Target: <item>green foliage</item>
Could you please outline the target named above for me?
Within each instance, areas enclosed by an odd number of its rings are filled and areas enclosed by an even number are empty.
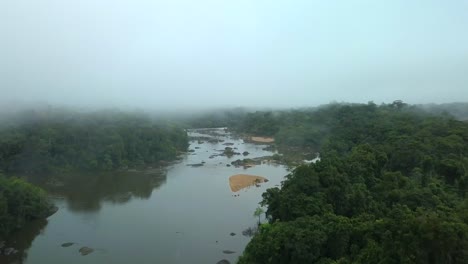
[[[174,159],[179,151],[185,151],[188,145],[187,133],[182,129],[174,126],[157,124],[149,118],[139,114],[129,114],[110,112],[87,114],[74,113],[69,119],[50,118],[40,117],[7,127],[0,130],[0,170],[7,174],[41,174],[56,173],[73,170],[108,170],[149,165],[161,161]]]
[[[258,224],[260,224],[260,218],[263,213],[265,213],[263,209],[261,207],[257,207],[254,213],[254,216],[257,217],[258,217]]]
[[[22,180],[15,178],[6,178],[0,175],[0,240],[13,231],[22,227],[27,221],[46,217],[52,208],[44,191]]]
[[[260,112],[258,111],[253,113],[249,113],[243,118],[242,122],[238,124],[241,127],[237,128],[246,133],[262,136],[272,136],[276,134],[279,130],[279,126],[276,118],[272,112]]]
[[[465,263],[468,258],[468,201],[466,195],[468,184],[468,123],[457,121],[447,116],[431,116],[400,102],[387,105],[377,106],[371,103],[366,105],[333,105],[316,111],[289,113],[289,121],[298,119],[299,132],[290,127],[284,130],[281,124],[278,135],[286,131],[299,136],[293,140],[301,143],[302,134],[307,134],[302,128],[323,127],[323,134],[316,143],[320,150],[322,160],[315,164],[299,166],[284,181],[281,188],[268,189],[263,195],[262,206],[266,206],[270,224],[261,228],[259,232],[248,245],[238,263]],[[312,142],[304,137],[302,142]]]

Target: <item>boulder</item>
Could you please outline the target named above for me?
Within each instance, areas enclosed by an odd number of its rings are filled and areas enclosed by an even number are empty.
[[[195,167],[199,167],[204,166],[204,163],[198,163],[196,164],[187,164],[187,166]]]
[[[81,254],[81,255],[85,256],[92,253],[93,251],[94,253],[94,249],[87,247],[83,247],[79,249],[79,251]]]
[[[60,246],[65,247],[69,247],[75,244],[76,243],[71,242],[68,242],[64,243]]]

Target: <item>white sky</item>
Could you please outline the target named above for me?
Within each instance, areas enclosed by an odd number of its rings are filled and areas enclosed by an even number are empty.
[[[332,101],[365,102],[372,100],[378,103],[401,99],[411,103],[468,101],[468,0],[439,1],[429,0],[345,0],[302,1],[286,0],[147,0],[0,0],[0,102],[42,102],[80,106],[122,106],[156,108],[171,108],[237,106],[282,107],[316,105]]]

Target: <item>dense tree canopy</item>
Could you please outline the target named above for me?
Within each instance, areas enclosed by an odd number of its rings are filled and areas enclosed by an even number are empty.
[[[17,229],[21,228],[27,221],[40,218],[46,218],[53,209],[44,191],[22,180],[15,178],[6,178],[0,174],[0,242],[8,234]]]
[[[187,149],[188,145],[187,133],[181,128],[156,121],[140,113],[125,113],[113,111],[105,111],[94,113],[84,113],[52,110],[50,111],[29,111],[17,114],[4,119],[0,127],[0,171],[9,176],[16,175],[26,175],[31,176],[42,175],[47,176],[63,173],[70,175],[74,172],[81,171],[105,171],[131,167],[140,167],[174,159],[178,153]],[[16,178],[5,178],[1,176],[0,181],[0,238],[14,230],[21,227],[29,220],[46,217],[51,208],[46,195],[41,189]]]
[[[60,172],[70,170],[109,170],[127,167],[135,167],[152,164],[164,160],[170,160],[175,158],[178,152],[186,150],[188,143],[187,135],[183,129],[165,124],[160,124],[143,115],[114,112],[104,112],[102,113],[83,114],[75,113],[71,118],[48,118],[43,116],[3,127],[0,131],[0,170],[7,174],[34,174]]]
[[[468,188],[468,123],[457,121],[447,116],[432,116],[403,104],[377,105],[370,103],[365,105],[335,105],[309,112],[290,112],[287,123],[278,118],[278,134],[297,134],[299,144],[316,144],[321,153],[321,160],[315,164],[299,166],[284,181],[281,189],[273,188],[264,193],[262,204],[268,207],[267,214],[269,222],[261,226],[260,231],[251,241],[240,259],[240,263],[442,263],[466,263],[468,256],[468,199],[466,195]]]

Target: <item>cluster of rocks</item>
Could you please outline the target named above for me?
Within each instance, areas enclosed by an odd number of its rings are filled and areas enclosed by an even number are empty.
[[[89,247],[83,246],[85,247],[82,247],[78,250],[81,255],[84,256],[91,254],[93,251],[94,253],[94,249]],[[60,245],[63,247],[68,247],[72,246],[77,243],[71,242],[67,242]]]
[[[230,261],[225,259],[218,261],[217,264],[230,264]],[[236,253],[236,251],[228,250],[223,250],[222,252],[225,254],[232,254]],[[234,236],[237,234],[233,232],[232,233],[231,231],[230,236]],[[216,242],[218,242],[217,240]]]
[[[240,155],[240,153],[234,151],[234,149],[230,147],[225,147],[224,152],[223,150],[223,155],[230,157],[234,155]]]
[[[246,168],[255,166],[256,165],[260,165],[263,163],[279,163],[281,162],[273,159],[272,160],[272,156],[262,156],[264,157],[260,157],[249,159],[250,158],[244,159],[239,159],[232,162],[230,164],[236,167],[242,167]]]
[[[246,167],[244,168],[250,167],[261,164],[261,160],[255,159],[239,159],[232,162],[231,161],[231,165],[235,166],[236,167]]]

